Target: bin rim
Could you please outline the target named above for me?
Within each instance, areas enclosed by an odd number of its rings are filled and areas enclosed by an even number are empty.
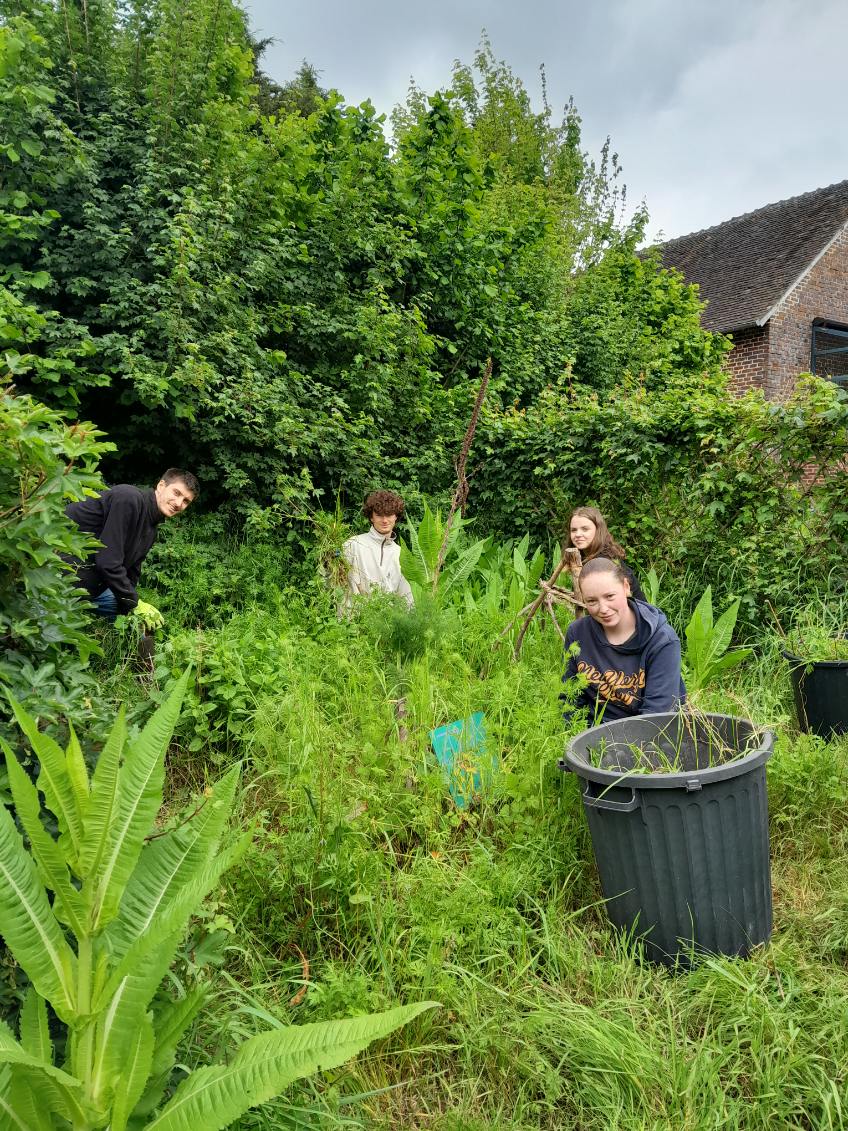
[[[699,787],[712,783],[737,777],[756,769],[770,758],[773,752],[775,736],[772,728],[763,728],[760,746],[743,756],[721,765],[688,771],[648,774],[595,768],[575,755],[572,748],[578,740],[583,741],[591,734],[601,740],[610,734],[611,729],[622,723],[637,720],[662,720],[661,726],[678,718],[680,712],[660,712],[634,716],[628,719],[618,719],[590,728],[571,738],[566,745],[565,756],[560,763],[560,768],[571,770],[581,778],[609,787],[629,787],[635,789],[692,789],[690,783],[697,782]],[[717,713],[705,713],[702,717],[709,720],[727,720],[754,725],[749,719]]]
[[[784,659],[798,667],[848,669],[848,659],[840,660],[815,660],[805,659],[786,649],[782,649],[781,653]]]

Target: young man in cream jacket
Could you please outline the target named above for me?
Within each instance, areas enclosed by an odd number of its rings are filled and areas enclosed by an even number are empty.
[[[411,608],[414,601],[409,584],[402,574],[400,566],[400,546],[394,538],[393,531],[397,521],[404,514],[404,503],[400,494],[387,490],[378,490],[368,494],[361,511],[371,524],[367,532],[349,539],[344,545],[343,552],[348,564],[348,586],[351,596],[366,595],[374,589],[400,595]]]

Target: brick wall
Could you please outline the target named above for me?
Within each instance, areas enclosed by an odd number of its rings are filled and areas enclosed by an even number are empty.
[[[755,327],[738,331],[731,335],[734,345],[733,349],[725,356],[724,367],[730,376],[730,390],[737,394],[741,394],[753,388],[763,388],[766,382],[769,357],[769,325],[762,327]]]
[[[817,318],[848,325],[848,230],[844,229],[832,245],[811,270],[777,308],[769,323],[767,375],[764,388],[769,399],[784,399],[791,393],[797,374],[810,370],[812,322]]]

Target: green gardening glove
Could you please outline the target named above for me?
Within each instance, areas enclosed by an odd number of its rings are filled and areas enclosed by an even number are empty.
[[[154,606],[144,601],[139,600],[135,608],[131,611],[130,615],[135,617],[140,620],[146,631],[151,631],[164,626],[164,619],[160,611]]]

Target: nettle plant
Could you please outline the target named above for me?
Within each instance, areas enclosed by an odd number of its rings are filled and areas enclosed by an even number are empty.
[[[185,691],[187,672],[137,737],[130,741],[121,711],[90,777],[74,732],[65,751],[38,729],[34,720],[13,700],[14,715],[39,758],[40,773],[34,785],[7,744],[3,744],[17,820],[0,805],[0,925],[7,945],[31,982],[21,1013],[18,1037],[0,1020],[0,1128],[21,1131],[127,1131],[218,1131],[255,1105],[271,1099],[297,1078],[342,1064],[370,1043],[412,1019],[433,1003],[420,1003],[370,1016],[271,1030],[244,1041],[226,1065],[209,1065],[185,1076],[172,1093],[170,1087],[178,1043],[204,1002],[200,988],[172,1001],[159,990],[193,913],[251,839],[252,829],[231,840],[225,835],[238,781],[238,766],[216,783],[190,818],[170,829],[153,829],[162,802],[165,757]],[[52,838],[43,822],[40,794],[58,824],[58,839]]]

